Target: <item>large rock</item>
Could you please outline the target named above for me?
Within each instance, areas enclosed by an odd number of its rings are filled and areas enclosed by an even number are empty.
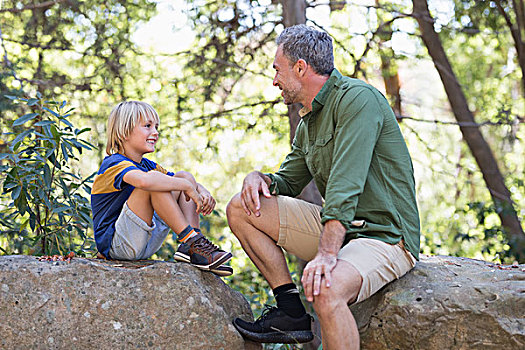
[[[421,260],[412,271],[400,279],[388,285],[370,299],[351,307],[360,328],[362,349],[383,349],[387,350],[424,349],[428,350],[439,349],[525,349],[525,265],[513,266],[502,266],[472,259],[437,256],[428,257],[422,256]]]
[[[250,308],[244,297],[227,286],[216,276],[208,272],[203,272],[188,264],[151,261],[131,263],[74,258],[71,263],[40,261],[36,257],[20,256],[0,256],[0,349],[216,349],[260,349],[260,344],[246,343],[230,322],[235,317],[253,318]]]

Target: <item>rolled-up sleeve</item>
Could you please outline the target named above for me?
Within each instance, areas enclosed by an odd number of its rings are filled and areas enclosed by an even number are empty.
[[[359,197],[363,192],[367,178],[375,145],[380,133],[383,122],[383,113],[376,94],[367,87],[356,87],[350,89],[352,98],[344,98],[336,111],[337,125],[335,131],[332,168],[326,185],[325,202],[321,219],[322,224],[329,220],[337,220],[343,223],[348,223],[354,219]],[[359,89],[358,93],[353,89]]]

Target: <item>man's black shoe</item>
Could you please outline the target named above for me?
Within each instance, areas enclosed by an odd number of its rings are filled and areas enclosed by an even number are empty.
[[[314,338],[311,328],[311,317],[308,313],[298,318],[294,318],[288,315],[283,311],[276,307],[266,306],[266,308],[261,316],[254,322],[247,322],[241,319],[237,318],[233,321],[235,328],[246,338],[255,342],[268,343],[281,343],[286,344],[310,342]]]

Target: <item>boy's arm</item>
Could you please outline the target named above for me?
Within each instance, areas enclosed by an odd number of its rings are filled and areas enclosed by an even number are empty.
[[[152,171],[146,172],[139,170],[129,170],[123,177],[123,181],[137,188],[148,191],[157,192],[181,191],[197,204],[197,213],[201,210],[203,202],[201,196],[191,182],[183,178],[166,175],[158,171]]]

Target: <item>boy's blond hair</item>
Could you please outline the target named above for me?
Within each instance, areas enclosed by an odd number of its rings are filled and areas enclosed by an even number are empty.
[[[123,151],[123,141],[127,138],[138,123],[148,117],[151,117],[157,125],[160,121],[159,116],[152,106],[144,102],[136,101],[126,101],[120,103],[114,107],[109,116],[107,130],[108,139],[106,147],[106,153],[109,155]]]

